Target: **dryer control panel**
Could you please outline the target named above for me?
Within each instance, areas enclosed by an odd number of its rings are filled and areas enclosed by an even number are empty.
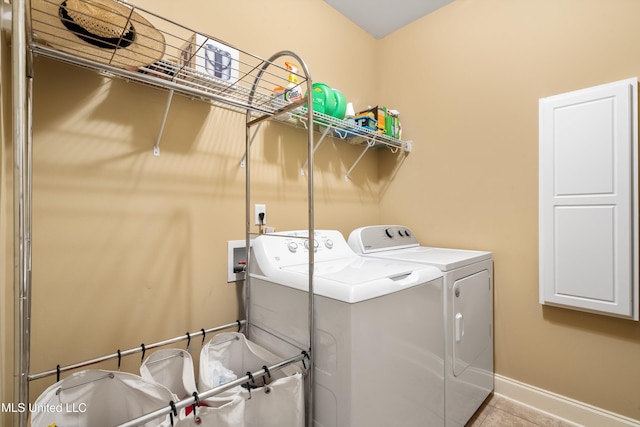
[[[405,226],[397,225],[378,225],[358,228],[351,233],[348,240],[351,247],[358,253],[365,254],[396,249],[415,247],[419,246],[419,243],[411,230]]]

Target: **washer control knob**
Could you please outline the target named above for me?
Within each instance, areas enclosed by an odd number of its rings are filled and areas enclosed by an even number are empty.
[[[407,229],[404,230],[405,236],[410,237],[411,235],[410,231]]]
[[[287,246],[290,252],[294,253],[296,252],[298,248],[298,244],[295,242],[289,242]]]
[[[305,249],[309,250],[309,241],[308,239],[304,241],[304,245]],[[318,248],[319,244],[317,240],[315,238],[314,241],[314,250],[316,250]]]
[[[385,234],[388,236],[386,237],[393,238],[393,234],[391,229],[390,228],[386,228],[385,230]]]
[[[330,239],[326,239],[324,242],[325,247],[328,249],[332,249],[334,245],[333,241]]]

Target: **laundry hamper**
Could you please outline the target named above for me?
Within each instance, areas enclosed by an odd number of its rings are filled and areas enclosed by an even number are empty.
[[[166,405],[172,400],[176,401],[176,396],[162,385],[148,381],[137,375],[117,371],[95,370],[78,371],[47,388],[30,407],[31,427],[45,427],[53,425],[68,427],[112,427],[146,414]],[[145,424],[146,427],[157,426],[165,427],[172,425],[168,415]]]
[[[197,391],[192,357],[190,353],[181,349],[164,349],[156,351],[147,358],[140,367],[140,371],[142,378],[165,386],[181,400],[191,396]],[[245,427],[244,400],[239,396],[229,396],[219,397],[215,396],[201,401],[199,407],[188,407],[182,410],[174,422],[174,426],[197,425],[207,427]]]
[[[243,386],[238,386],[224,392],[218,396],[241,396],[245,403],[245,426],[250,427],[304,427],[304,389],[301,369],[294,365],[289,365]],[[221,333],[210,340],[201,350],[198,386],[201,393],[235,379],[260,370],[264,366],[269,366],[279,362],[283,359],[247,339],[242,333]]]

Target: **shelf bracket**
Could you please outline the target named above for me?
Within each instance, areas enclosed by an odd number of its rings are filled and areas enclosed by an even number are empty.
[[[330,130],[334,128],[328,125],[322,133],[320,138],[317,143],[314,147],[312,153],[313,154],[314,154],[325,139],[325,138]],[[307,159],[304,164],[301,168],[300,172],[302,177],[305,175],[305,170],[308,164],[309,160]]]
[[[345,181],[349,181],[349,177],[351,173],[355,168],[369,149],[373,147],[375,144],[375,137],[369,140],[368,139],[366,146],[362,152],[345,175]]]
[[[159,132],[157,136],[155,144],[153,150],[153,154],[156,158],[160,156],[160,143],[163,133],[172,100],[175,90],[171,89],[169,92],[167,102],[165,108],[164,114],[162,119]]]

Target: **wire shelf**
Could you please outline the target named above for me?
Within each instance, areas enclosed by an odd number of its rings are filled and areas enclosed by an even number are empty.
[[[328,136],[340,139],[352,144],[367,144],[373,148],[387,147],[393,151],[399,150],[410,151],[410,143],[356,124],[355,121],[348,119],[339,119],[329,115],[314,111],[313,113],[315,130],[321,133],[325,133],[326,129],[329,128]],[[300,108],[290,113],[276,115],[274,119],[293,126],[307,128],[307,111],[305,107]]]
[[[32,33],[31,48],[33,53],[102,72],[111,77],[120,77],[160,88],[171,89],[188,96],[202,99],[217,105],[239,111],[251,111],[261,115],[271,115],[276,111],[271,97],[275,86],[287,87],[289,72],[280,64],[270,64],[255,88],[256,78],[267,61],[257,56],[236,48],[216,38],[175,23],[146,10],[117,0],[113,2],[78,0],[67,0],[61,4],[59,0],[31,0],[31,25]],[[299,83],[303,88],[306,82],[304,75],[298,75]]]
[[[101,0],[30,0],[30,18],[31,38],[30,47],[33,54],[58,60],[97,71],[106,76],[121,78],[166,90],[211,103],[216,106],[243,113],[249,112],[257,121],[271,116],[293,126],[307,127],[306,108],[301,106],[290,112],[291,108],[272,93],[275,87],[286,88],[289,83],[288,77],[291,72],[282,65],[276,64],[228,44],[214,37],[173,22],[154,13],[120,0],[109,2]],[[353,122],[314,112],[314,125],[320,132],[327,126],[336,129],[329,136],[342,139],[353,144],[366,144],[375,148],[383,146],[396,150],[410,151],[410,143],[358,126]],[[304,75],[296,73],[302,94],[306,92],[307,81]],[[153,152],[159,154],[159,137]]]

